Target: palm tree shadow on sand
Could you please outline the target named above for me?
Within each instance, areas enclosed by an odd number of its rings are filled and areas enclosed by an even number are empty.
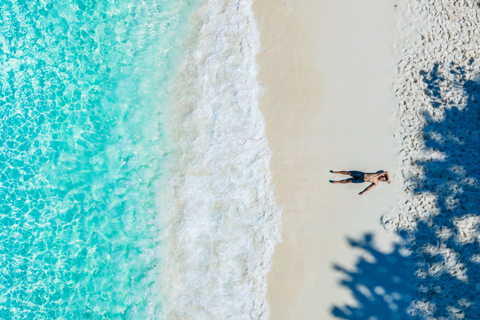
[[[353,306],[333,307],[332,314],[339,318],[355,320],[366,319],[372,320],[377,319],[405,319],[406,315],[405,311],[410,303],[411,299],[410,289],[407,286],[407,280],[412,277],[411,268],[408,257],[409,253],[405,248],[399,245],[395,245],[394,250],[390,253],[386,254],[381,252],[374,247],[373,235],[367,233],[362,240],[358,241],[350,239],[348,240],[351,246],[362,250],[362,255],[357,262],[355,270],[348,270],[338,265],[334,265],[334,268],[344,274],[347,277],[340,283],[349,289],[357,302],[357,306]],[[368,258],[365,258],[365,253]]]
[[[359,260],[353,272],[335,264],[334,268],[347,276],[340,284],[349,289],[358,303],[354,306],[333,307],[332,314],[341,319],[361,320],[400,319],[480,319],[480,214],[480,87],[478,79],[472,80],[466,67],[437,64],[428,72],[422,72],[429,104],[423,116],[425,125],[418,135],[429,153],[414,161],[414,165],[421,174],[408,180],[415,197],[429,196],[433,199],[430,206],[412,202],[413,210],[401,213],[414,220],[413,229],[398,231],[407,249],[412,252],[411,256],[401,255],[402,249],[398,244],[390,254],[379,253],[372,245],[372,236],[367,234],[361,241],[348,240],[352,247],[360,248],[374,257],[373,261]]]

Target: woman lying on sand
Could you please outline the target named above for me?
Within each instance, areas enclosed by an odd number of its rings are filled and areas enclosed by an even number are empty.
[[[391,182],[388,172],[382,170],[375,173],[365,173],[358,171],[334,171],[330,170],[331,173],[338,174],[349,175],[353,177],[348,179],[337,181],[330,180],[330,183],[343,183],[341,184],[348,183],[358,183],[369,182],[372,184],[358,194],[361,195],[380,183],[382,181],[386,181],[390,184]]]

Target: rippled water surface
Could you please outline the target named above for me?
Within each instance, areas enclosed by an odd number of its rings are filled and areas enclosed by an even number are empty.
[[[155,317],[162,307],[155,295],[158,263],[154,250],[158,228],[153,222],[156,212],[154,198],[162,179],[161,173],[165,142],[162,138],[161,113],[168,100],[167,87],[176,60],[175,56],[191,7],[186,1],[124,0],[75,0],[31,1],[0,0],[0,294],[0,319],[109,319],[120,318],[145,319]]]

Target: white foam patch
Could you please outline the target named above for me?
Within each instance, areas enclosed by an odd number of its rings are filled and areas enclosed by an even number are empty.
[[[176,84],[173,110],[168,116],[167,130],[168,140],[172,142],[167,173],[169,181],[160,200],[162,210],[160,223],[164,228],[162,251],[162,283],[164,314],[165,319],[269,319],[269,308],[266,299],[266,275],[269,270],[274,247],[280,240],[280,208],[274,200],[274,190],[269,169],[270,152],[265,135],[265,122],[258,108],[261,89],[256,79],[257,67],[255,56],[259,50],[259,34],[251,7],[251,0],[209,0],[194,13],[189,49],[181,66]]]

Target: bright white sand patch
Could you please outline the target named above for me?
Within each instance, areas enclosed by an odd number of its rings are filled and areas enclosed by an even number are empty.
[[[340,267],[353,268],[362,251],[372,261],[376,258],[365,250],[381,247],[387,253],[391,248],[391,241],[380,223],[382,215],[389,214],[397,202],[397,193],[400,186],[397,154],[399,145],[394,137],[397,128],[396,105],[392,88],[394,68],[393,47],[393,5],[385,1],[360,1],[258,0],[254,4],[261,32],[262,48],[257,58],[260,64],[260,83],[266,87],[260,106],[267,123],[267,138],[272,151],[271,169],[276,187],[277,201],[285,207],[282,216],[283,242],[276,246],[272,271],[269,275],[267,298],[271,305],[271,319],[334,319],[333,307],[356,303],[351,290],[339,283],[346,276]],[[342,178],[329,173],[329,169],[338,170],[360,170],[369,172],[384,169],[392,174],[394,181],[391,185],[384,184],[361,196],[357,194],[368,185],[332,185],[327,180]],[[357,243],[348,243],[348,237],[361,240]],[[378,286],[377,291],[382,293],[390,289]],[[373,233],[373,246],[366,233]]]
[[[272,167],[278,202],[285,205],[283,216],[283,242],[275,248],[273,269],[269,277],[268,299],[272,304],[272,319],[334,319],[335,315],[347,319],[405,319],[409,317],[424,319],[480,319],[480,271],[479,229],[480,135],[480,4],[474,1],[413,0],[409,1],[289,1],[267,0],[256,3],[262,36],[260,79],[267,89],[260,106],[267,120],[267,136],[273,152]],[[357,186],[329,186],[327,169],[347,170],[352,169],[386,169],[394,172],[394,185],[371,191],[367,198],[355,197]],[[386,239],[378,221],[383,213],[382,222],[389,233],[401,235],[408,247],[395,246],[392,252],[378,250],[369,237],[361,234],[371,230],[376,239]],[[359,261],[346,244],[346,236],[354,238],[350,243],[366,255]],[[331,264],[339,262],[337,269],[348,276],[342,286]],[[391,71],[394,64],[399,64],[394,76]]]

